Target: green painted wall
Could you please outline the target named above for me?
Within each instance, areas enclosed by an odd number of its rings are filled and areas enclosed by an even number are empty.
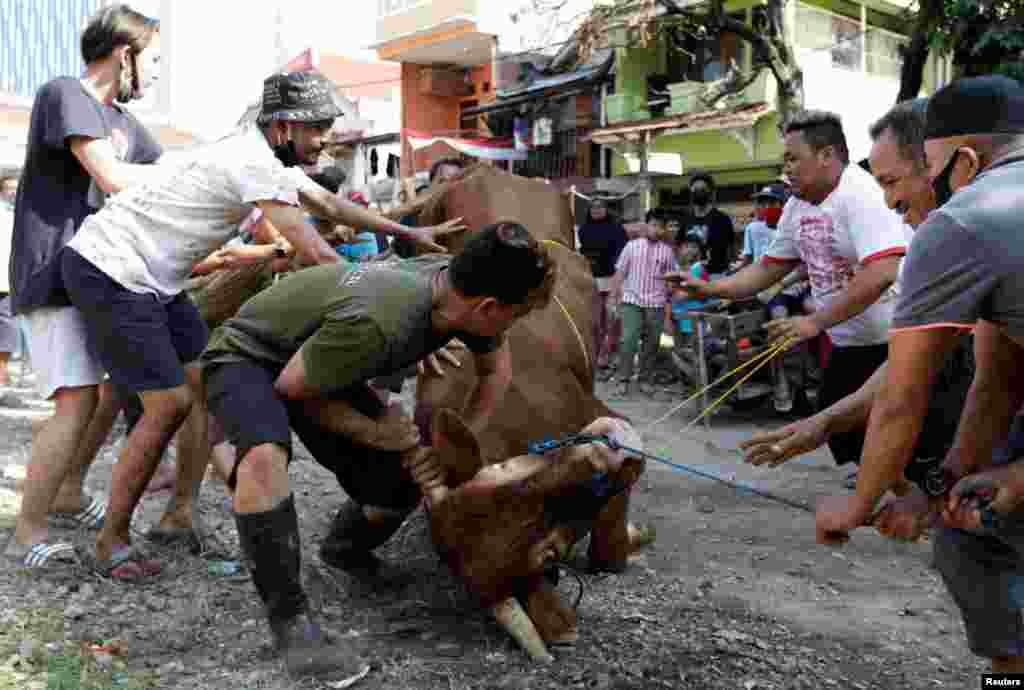
[[[716,174],[716,179],[722,174],[723,184],[754,182],[764,179],[762,174],[751,169],[781,160],[783,147],[778,131],[778,116],[773,114],[761,119],[756,126],[757,138],[753,157],[749,156],[744,148],[737,140],[721,132],[703,132],[692,134],[662,135],[655,137],[654,152],[683,154],[685,168],[699,167],[713,169],[730,168],[735,170]],[[638,100],[646,96],[646,76],[662,71],[665,61],[665,46],[653,44],[646,47],[636,47],[618,50],[616,85],[617,92],[633,94]],[[850,0],[800,0],[808,4],[859,19],[859,4]],[[900,15],[900,9],[884,0],[862,0],[871,9],[869,16],[876,19],[876,23],[889,23]],[[726,6],[728,11],[736,11],[760,4],[760,0],[731,0]],[[613,156],[612,172],[615,176],[626,174],[625,161],[619,156]],[[925,91],[933,91],[931,68],[925,71],[926,82]],[[880,10],[887,15],[888,22],[878,21]],[[727,182],[732,174],[739,175],[735,182]],[[774,170],[768,178],[774,178]]]
[[[664,69],[664,52],[659,42],[653,42],[645,47],[634,47],[617,50],[616,92],[622,94],[628,93],[636,97],[638,102],[646,100],[647,88],[647,77],[651,74],[656,74]]]
[[[757,139],[752,160],[743,146],[732,136],[720,131],[710,131],[687,134],[663,135],[655,139],[653,153],[678,153],[684,155],[684,169],[703,168],[716,169],[732,167],[740,169],[735,172],[742,177],[734,183],[738,184],[763,179],[756,175],[749,180],[749,171],[744,169],[763,163],[774,162],[781,159],[783,148],[778,131],[778,116],[773,113],[762,118],[756,125]],[[626,175],[625,161],[619,155],[613,158],[613,175]],[[721,173],[728,176],[733,173]],[[716,181],[720,175],[716,173]]]

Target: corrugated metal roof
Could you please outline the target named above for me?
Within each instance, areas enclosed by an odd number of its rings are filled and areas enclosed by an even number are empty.
[[[500,99],[508,99],[540,92],[557,87],[563,86],[590,79],[597,76],[607,69],[606,61],[599,64],[595,64],[573,71],[537,80],[523,88],[511,91],[499,90],[496,95]]]

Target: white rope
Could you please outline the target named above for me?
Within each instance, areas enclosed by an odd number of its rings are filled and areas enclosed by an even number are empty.
[[[636,193],[645,184],[640,182],[627,192],[621,195],[611,195],[589,196],[579,192],[575,186],[572,186],[570,190],[572,194],[587,201],[593,201],[595,198],[604,201],[620,201]]]

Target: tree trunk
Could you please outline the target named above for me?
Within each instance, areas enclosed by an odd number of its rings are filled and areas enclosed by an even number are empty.
[[[903,51],[903,60],[900,77],[900,89],[897,98],[898,103],[918,97],[924,82],[924,72],[930,52],[931,35],[941,22],[944,16],[944,0],[919,0],[919,7],[914,22],[910,43]]]
[[[924,82],[924,71],[929,55],[929,43],[927,34],[915,34],[910,43],[903,52],[903,63],[901,67],[900,82],[900,89],[897,98],[897,103],[911,100],[918,97]]]
[[[712,0],[707,15],[700,16],[680,7],[674,0],[659,0],[670,14],[679,14],[718,30],[735,34],[751,45],[755,62],[766,66],[770,69],[778,84],[777,97],[777,106],[782,126],[797,111],[804,107],[803,73],[799,66],[785,25],[782,0],[767,0],[766,13],[768,22],[767,31],[757,32],[749,26],[728,16],[724,7],[724,0]]]

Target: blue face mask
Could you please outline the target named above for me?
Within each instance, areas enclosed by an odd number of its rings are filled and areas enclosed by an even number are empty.
[[[941,207],[950,200],[954,192],[951,188],[950,181],[951,175],[956,162],[960,154],[960,150],[958,148],[953,154],[940,174],[933,180],[932,185],[936,200],[937,207]]]

